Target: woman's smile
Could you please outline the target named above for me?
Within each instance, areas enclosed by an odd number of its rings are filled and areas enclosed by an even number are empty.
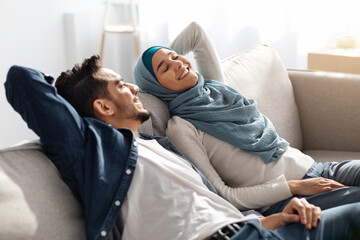
[[[188,69],[185,68],[184,71],[178,79],[179,80],[180,80],[186,76],[189,72]]]

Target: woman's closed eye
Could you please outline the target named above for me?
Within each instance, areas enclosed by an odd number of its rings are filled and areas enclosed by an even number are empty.
[[[169,57],[171,60],[175,60],[178,59],[179,55],[175,52],[171,52],[169,56]]]
[[[165,66],[164,67],[164,71],[162,72],[166,72],[168,69],[168,65],[167,65]]]
[[[167,63],[165,66],[164,64],[164,68],[163,72],[165,72],[169,69],[169,65]],[[180,55],[174,55],[170,58],[173,60],[177,60],[179,56]]]

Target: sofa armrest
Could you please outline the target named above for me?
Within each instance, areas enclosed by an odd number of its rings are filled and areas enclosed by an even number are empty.
[[[313,149],[322,150],[360,151],[360,75],[339,73],[334,73],[319,71],[309,71],[289,70],[289,76],[291,80],[300,117],[303,140],[303,150],[309,150]]]

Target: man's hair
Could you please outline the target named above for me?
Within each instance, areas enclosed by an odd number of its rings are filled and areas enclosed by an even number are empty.
[[[70,70],[61,73],[61,74],[57,79],[55,85],[59,94],[69,102],[76,110],[80,116],[85,117],[94,117],[93,102],[96,98],[108,97],[107,86],[108,81],[97,78],[95,74],[98,72],[101,67],[100,58],[98,55],[93,55],[93,56],[84,60],[82,64],[77,64]]]

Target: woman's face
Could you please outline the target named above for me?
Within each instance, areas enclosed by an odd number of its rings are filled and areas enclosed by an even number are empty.
[[[154,72],[160,84],[166,88],[175,91],[183,91],[188,89],[192,87],[197,83],[198,77],[190,62],[183,56],[179,55],[175,52],[165,48],[161,48],[154,53],[152,60],[152,64]]]

